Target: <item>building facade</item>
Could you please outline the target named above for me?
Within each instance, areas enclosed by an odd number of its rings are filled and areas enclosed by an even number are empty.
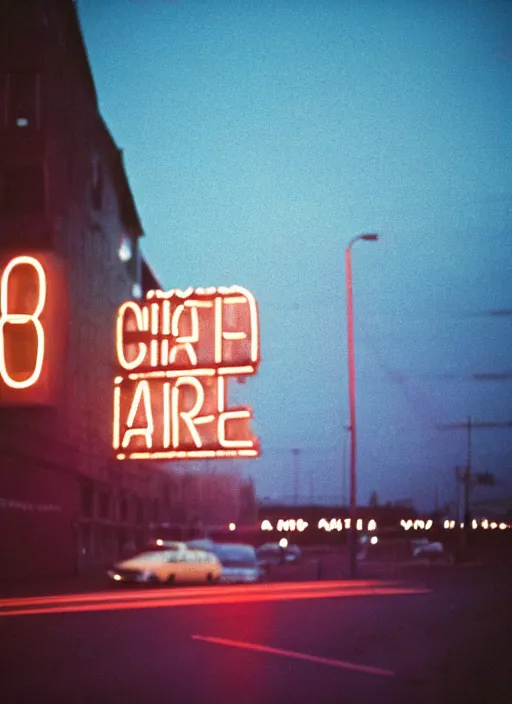
[[[144,541],[150,523],[172,511],[173,477],[134,463],[124,465],[111,458],[112,381],[115,362],[114,335],[116,309],[122,301],[141,294],[144,285],[154,287],[155,280],[140,253],[139,242],[143,233],[123,165],[123,158],[102,119],[73,1],[3,2],[0,29],[0,252],[3,287],[0,348],[0,578],[75,573],[117,557],[124,544]],[[30,309],[30,300],[42,301],[42,280],[26,257],[43,265],[46,298],[43,307],[53,305],[52,313],[37,330],[37,302]],[[30,377],[42,349],[42,373],[29,389],[21,387]],[[38,385],[45,383],[44,393],[38,395]],[[8,274],[11,262],[19,262]]]
[[[3,0],[0,29],[0,580],[79,573],[108,563],[147,543],[162,525],[188,525],[235,520],[255,514],[254,491],[236,468],[227,466],[218,473],[203,465],[171,468],[152,463],[114,460],[112,448],[113,378],[116,370],[115,323],[118,305],[160,285],[139,248],[143,232],[123,164],[123,156],[102,119],[73,0]]]

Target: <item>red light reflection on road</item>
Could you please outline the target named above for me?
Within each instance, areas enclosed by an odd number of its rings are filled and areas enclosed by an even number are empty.
[[[224,604],[323,598],[359,596],[428,593],[428,589],[403,586],[358,586],[345,582],[325,582],[320,585],[316,583],[307,583],[301,584],[260,587],[256,589],[219,589],[204,588],[196,590],[180,590],[178,594],[169,589],[162,593],[142,594],[137,597],[135,593],[111,595],[106,594],[53,597],[36,599],[4,600],[0,601],[0,616],[12,616],[103,611],[115,610]]]

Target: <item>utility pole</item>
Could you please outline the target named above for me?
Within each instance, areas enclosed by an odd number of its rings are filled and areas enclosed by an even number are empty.
[[[356,421],[355,360],[354,329],[351,251],[353,244],[359,240],[372,241],[378,240],[378,233],[365,233],[353,237],[348,244],[345,251],[346,293],[347,327],[348,357],[348,382],[351,452],[350,457],[350,475],[349,502],[350,528],[348,534],[349,575],[351,579],[357,578],[357,532],[356,528],[357,512],[357,444]]]
[[[438,426],[440,430],[451,430],[464,429],[467,433],[467,461],[465,471],[456,466],[457,498],[457,524],[461,523],[461,503],[463,503],[463,512],[462,519],[467,530],[470,527],[471,517],[471,508],[470,499],[471,489],[473,485],[472,462],[472,433],[475,428],[483,430],[490,429],[504,429],[508,430],[512,429],[512,420],[500,421],[474,422],[469,415],[465,423],[451,423]],[[475,475],[476,480],[478,484],[487,485],[493,485],[494,480],[493,476],[488,473],[483,475],[479,474]],[[463,490],[463,497],[461,497],[461,490]]]
[[[460,541],[462,549],[467,547],[469,532],[471,525],[471,505],[470,500],[472,484],[471,457],[471,436],[472,424],[471,417],[468,416],[466,425],[467,429],[467,458],[466,467],[463,469],[458,466],[456,468],[457,494],[457,526],[460,527],[461,492],[462,490],[463,515],[463,529],[460,534]]]
[[[348,505],[347,496],[347,455],[348,437],[350,429],[350,426],[344,426],[345,433],[344,434],[342,464],[342,503],[343,507]]]
[[[468,416],[467,425],[468,438],[467,451],[467,462],[464,483],[465,492],[464,511],[464,527],[466,532],[469,530],[471,518],[470,511],[470,502],[471,480],[471,416]]]

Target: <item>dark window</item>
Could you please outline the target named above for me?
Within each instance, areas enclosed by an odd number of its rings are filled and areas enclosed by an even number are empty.
[[[7,97],[7,123],[8,127],[15,127],[19,129],[36,129],[38,126],[38,79],[37,75],[31,72],[13,73],[9,74]]]
[[[126,497],[122,497],[121,500],[120,507],[120,511],[121,515],[120,517],[122,522],[126,522],[128,519],[128,503]]]
[[[81,500],[81,513],[83,517],[92,517],[93,513],[94,492],[94,488],[93,483],[87,480],[82,481],[80,496]]]
[[[141,499],[137,499],[136,510],[136,522],[139,524],[143,523],[144,519],[144,507],[143,503]]]
[[[100,495],[99,506],[99,513],[101,519],[105,519],[109,518],[110,506],[110,496],[107,491],[103,491]]]
[[[32,214],[42,214],[45,209],[45,182],[43,169],[41,165],[13,165],[5,168],[0,174],[0,214],[9,215]]]
[[[0,77],[0,129],[7,126],[7,100],[8,80],[8,76],[5,74],[1,74]]]
[[[102,206],[103,186],[102,166],[98,160],[94,158],[93,162],[92,183],[91,197],[92,199],[92,205],[95,210],[100,210]]]

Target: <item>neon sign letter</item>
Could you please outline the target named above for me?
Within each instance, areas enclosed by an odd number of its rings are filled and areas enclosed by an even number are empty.
[[[145,440],[147,448],[152,448],[153,422],[153,418],[151,405],[149,385],[147,381],[140,381],[137,386],[134,398],[130,410],[127,421],[127,428],[121,445],[125,448],[129,445],[130,439],[134,436],[142,436]],[[135,421],[142,401],[144,409],[144,414],[146,421],[146,427],[134,427]]]
[[[35,384],[41,375],[45,349],[45,338],[44,331],[40,318],[46,302],[46,276],[44,268],[37,259],[27,256],[19,256],[12,259],[6,267],[1,277],[0,286],[0,376],[6,385],[15,389],[27,388]],[[6,340],[12,340],[9,334],[15,332],[10,326],[12,325],[22,326],[27,325],[32,325],[36,333],[37,340],[36,357],[33,370],[26,379],[15,379],[8,371],[6,361]],[[9,306],[9,283],[11,276],[16,280],[20,267],[28,267],[32,268],[37,276],[37,301],[32,312],[11,312]],[[23,289],[23,277],[18,285],[18,291]]]
[[[134,314],[136,326],[138,331],[143,331],[148,329],[147,313],[145,317],[138,303],[132,301],[128,301],[121,306],[118,312],[117,321],[117,353],[119,362],[124,369],[131,370],[141,365],[147,353],[147,345],[143,343],[138,343],[139,351],[134,360],[128,361],[125,355],[123,340],[123,330],[126,323],[126,312],[130,310]]]

